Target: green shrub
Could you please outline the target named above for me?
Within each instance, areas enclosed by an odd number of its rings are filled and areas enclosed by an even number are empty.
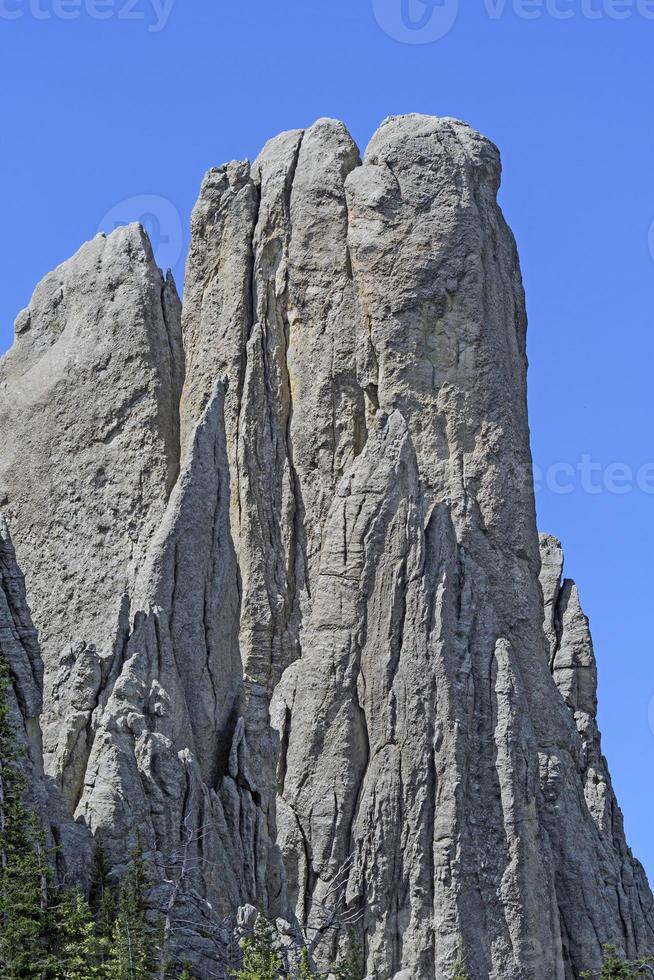
[[[647,968],[654,962],[654,958],[650,957],[631,963],[626,960],[614,945],[607,944],[603,947],[604,959],[603,965],[599,974],[594,974],[588,970],[581,974],[581,978],[604,980],[637,980],[641,978],[651,976],[651,970]]]
[[[460,957],[455,963],[453,969],[453,975],[452,980],[469,980],[468,974],[462,959]]]
[[[274,935],[272,929],[262,916],[258,916],[254,928],[253,935],[242,940],[241,944],[242,962],[241,970],[233,974],[235,980],[277,980],[282,966],[281,959],[274,947]]]

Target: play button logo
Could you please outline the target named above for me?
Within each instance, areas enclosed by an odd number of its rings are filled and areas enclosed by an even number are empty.
[[[459,0],[373,0],[373,9],[378,24],[387,35],[400,42],[410,44],[428,44],[439,40],[446,36],[455,24],[459,8]]]

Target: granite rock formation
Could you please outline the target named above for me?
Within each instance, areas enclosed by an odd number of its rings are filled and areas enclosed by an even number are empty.
[[[40,721],[43,705],[43,666],[37,636],[26,601],[24,579],[18,567],[11,539],[4,519],[0,516],[0,652],[9,670],[10,685],[8,693],[9,722],[16,733],[19,762],[26,776],[29,795],[27,803],[38,816],[56,861],[56,870],[62,880],[78,878],[84,885],[88,881],[93,851],[93,838],[83,823],[75,823],[55,782],[44,774],[42,736]]]
[[[163,280],[138,225],[97,238],[42,282],[17,324],[15,345],[0,363],[0,508],[11,529],[45,666],[44,763],[75,818],[102,841],[119,871],[138,827],[145,841],[161,901],[179,911],[174,941],[202,977],[214,975],[226,944],[225,922],[246,904],[311,934],[338,885],[340,904],[356,914],[364,974],[383,980],[446,980],[461,955],[473,980],[570,980],[601,962],[601,944],[612,941],[632,957],[654,951],[654,903],[644,873],[627,848],[596,725],[596,669],[590,635],[575,585],[563,581],[559,543],[537,534],[526,403],[526,316],[516,245],[498,206],[500,156],[492,144],[458,121],[408,115],[385,121],[362,158],[343,124],[328,119],[271,140],[255,163],[232,163],[208,172],[194,211],[182,314],[172,278]],[[329,963],[343,936],[329,931],[317,945],[317,958]]]
[[[179,333],[180,306],[172,280],[163,283],[145,233],[137,226],[120,229],[108,239],[99,236],[39,283],[29,307],[16,318],[14,345],[0,364],[0,430],[4,433],[0,478],[0,496],[27,583],[29,599],[45,665],[44,750],[47,770],[60,785],[72,810],[82,795],[88,756],[102,703],[120,668],[130,623],[133,582],[148,543],[160,521],[179,469],[179,426],[177,405],[183,377],[183,355]]]

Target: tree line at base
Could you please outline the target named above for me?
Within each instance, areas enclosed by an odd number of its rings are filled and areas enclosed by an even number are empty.
[[[98,846],[89,897],[78,887],[61,887],[53,873],[45,834],[36,815],[26,803],[28,785],[22,762],[23,754],[12,725],[8,697],[12,682],[8,665],[0,653],[0,975],[3,980],[194,980],[192,968],[166,953],[164,918],[153,916],[147,902],[149,883],[143,848],[139,840],[133,850],[127,871],[118,887],[112,883],[105,854]],[[312,961],[312,944],[300,945],[291,967],[281,953],[274,927],[259,914],[249,934],[239,939],[240,966],[220,974],[238,980],[280,980],[284,978],[327,980],[327,975],[317,972]],[[583,973],[588,980],[634,980],[654,976],[654,957],[629,964],[612,945],[604,947],[605,961],[600,973]],[[329,971],[330,980],[362,980],[359,955],[354,944]],[[453,966],[452,980],[470,980],[462,956]]]
[[[78,886],[62,887],[53,871],[55,854],[35,812],[27,805],[28,789],[24,754],[12,722],[9,699],[12,683],[9,666],[0,652],[0,977],[4,980],[195,980],[192,968],[169,951],[166,916],[153,911],[147,902],[150,885],[143,847],[139,840],[131,855],[127,870],[118,886],[112,881],[109,865],[101,847],[97,848],[89,897]],[[281,976],[282,959],[273,948],[273,931],[259,915],[254,930],[241,941],[233,970],[222,963],[220,976],[242,980]],[[292,971],[285,971],[284,976],[302,978],[316,975],[306,948],[300,954]],[[334,970],[334,980],[362,980],[360,972],[347,957]]]
[[[156,958],[157,935],[148,921],[146,905],[147,879],[141,844],[133,852],[128,871],[117,891],[110,883],[108,866],[101,849],[97,851],[91,892],[88,899],[78,887],[66,888],[59,885],[52,870],[53,851],[48,852],[47,839],[36,815],[25,802],[28,788],[22,761],[24,753],[19,746],[11,720],[8,695],[11,687],[11,675],[5,659],[0,654],[0,976],[5,980],[147,980],[158,976]]]

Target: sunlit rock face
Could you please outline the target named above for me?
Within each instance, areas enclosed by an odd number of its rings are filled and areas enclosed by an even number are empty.
[[[174,940],[201,978],[212,976],[226,944],[225,922],[247,903],[310,931],[334,896],[355,931],[363,975],[383,980],[449,978],[459,958],[473,980],[570,980],[601,963],[601,944],[613,942],[634,958],[654,950],[654,903],[642,869],[628,851],[596,724],[596,665],[576,586],[563,581],[559,542],[537,536],[526,404],[526,317],[516,245],[497,205],[500,157],[492,144],[458,121],[407,115],[385,121],[362,156],[342,124],[328,119],[272,139],[255,162],[230,163],[207,173],[194,214],[182,310],[171,278],[162,279],[138,225],[96,239],[43,281],[17,323],[15,346],[0,363],[0,507],[13,537],[45,665],[44,763],[78,821],[100,838],[119,869],[140,828],[160,897],[175,894],[186,927]],[[332,962],[344,933],[329,932],[317,948],[318,961]],[[188,869],[180,881],[178,856],[185,843]]]

